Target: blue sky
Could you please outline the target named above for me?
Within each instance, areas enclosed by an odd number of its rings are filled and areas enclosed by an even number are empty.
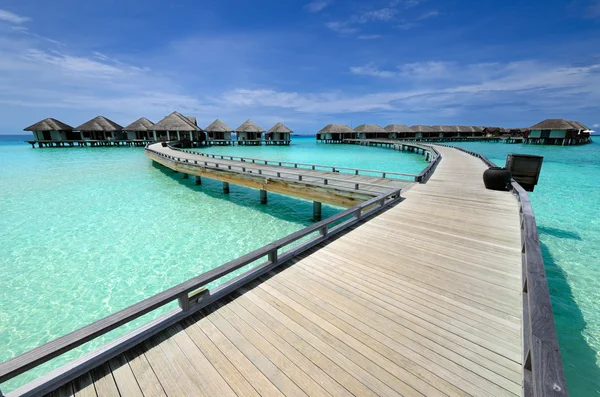
[[[3,0],[0,4],[0,133],[15,133],[44,117],[55,117],[75,127],[100,113],[124,125],[143,115],[155,122],[174,110],[197,117],[202,128],[218,117],[234,128],[250,117],[266,129],[281,120],[299,133],[313,133],[327,123],[430,124],[462,124],[526,127],[546,118],[576,119],[595,129],[600,122],[600,0],[540,1],[381,0],[369,1],[316,0],[246,1],[239,0],[107,1],[56,0],[48,1]]]

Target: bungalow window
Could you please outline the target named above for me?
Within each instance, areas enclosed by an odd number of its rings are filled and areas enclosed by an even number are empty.
[[[541,134],[540,137],[543,138],[549,138],[550,136],[551,130],[541,130]]]

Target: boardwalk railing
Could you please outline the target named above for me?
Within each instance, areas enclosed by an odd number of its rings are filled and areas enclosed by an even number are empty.
[[[387,171],[363,169],[333,166],[307,163],[303,163],[280,161],[235,156],[204,153],[172,147],[172,149],[215,159],[228,160],[244,162],[256,164],[282,166],[285,167],[313,170],[319,170],[331,172],[346,171],[355,175],[377,176],[383,178],[390,178],[390,176],[407,177],[415,178],[418,175],[407,173],[391,172]]]
[[[17,395],[27,396],[47,393],[74,379],[88,370],[97,366],[197,311],[318,244],[347,229],[363,219],[376,214],[401,200],[401,189],[397,189],[376,197],[296,232],[245,255],[108,316],[100,320],[22,354],[0,365],[0,383],[2,383],[136,319],[158,308],[175,301],[179,302],[179,308],[126,335],[79,359],[46,375],[16,391]],[[230,280],[210,290],[204,288],[207,284],[220,279],[243,267],[265,259],[267,260]],[[281,251],[294,243],[315,233],[319,233],[284,252]]]
[[[521,228],[522,257],[523,307],[522,319],[523,323],[523,396],[530,397],[568,396],[568,392],[556,330],[549,290],[534,213],[531,204],[528,194],[516,181],[512,179],[511,184],[512,191],[519,201]],[[497,165],[481,154],[458,147],[454,148],[479,158],[491,168]]]
[[[310,183],[315,183],[315,180],[319,181],[322,185],[346,190],[350,190],[348,186],[338,184],[343,183],[347,185],[351,185],[351,190],[360,191],[364,191],[370,193],[381,193],[381,189],[390,189],[386,186],[379,184],[364,182],[353,182],[339,178],[326,177],[318,175],[306,175],[301,173],[290,171],[271,171],[265,172],[262,168],[242,165],[233,165],[217,161],[199,160],[188,159],[183,157],[169,155],[146,147],[146,151],[150,152],[158,156],[166,159],[184,164],[197,165],[217,171],[230,171],[240,173],[249,174],[254,176],[259,175],[288,181]]]

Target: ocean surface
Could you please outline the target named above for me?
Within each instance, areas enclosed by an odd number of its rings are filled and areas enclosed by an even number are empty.
[[[142,148],[55,148],[33,149],[23,142],[24,137],[0,136],[0,355],[1,362],[262,246],[312,223],[312,206],[310,202],[269,193],[269,204],[260,205],[257,191],[232,185],[230,195],[223,195],[220,182],[203,179],[203,186],[195,186],[194,181],[155,165],[145,157]],[[572,396],[600,395],[600,143],[571,147],[515,145],[492,143],[461,143],[463,147],[480,152],[501,166],[510,152],[543,155],[544,161],[539,184],[530,196],[534,205],[569,389]],[[212,147],[202,151],[260,158],[417,173],[427,165],[422,156],[373,147],[316,144],[314,137],[294,137],[291,147]],[[127,332],[125,328],[2,385],[2,391],[6,392],[115,336]],[[323,217],[334,215],[340,208],[323,206]],[[154,313],[131,326],[136,326],[159,313]]]
[[[229,196],[222,193],[222,183],[204,178],[202,186],[196,186],[193,178],[183,180],[182,175],[156,165],[145,156],[143,148],[114,147],[96,148],[33,148],[24,142],[25,136],[12,137],[0,136],[0,289],[0,361],[6,360],[263,246],[313,223],[311,202],[271,193],[265,206],[260,204],[258,191],[231,184]],[[206,152],[229,154],[286,161],[305,162],[413,173],[419,173],[427,164],[423,156],[380,148],[316,144],[313,138],[295,138],[291,146],[206,148]],[[6,392],[132,328],[128,326],[1,385],[2,392]],[[343,209],[324,205],[323,218],[331,216]],[[172,305],[132,324],[137,326],[176,305]]]

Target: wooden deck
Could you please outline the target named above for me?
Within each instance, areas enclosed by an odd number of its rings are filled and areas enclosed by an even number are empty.
[[[358,203],[394,189],[408,190],[415,183],[409,179],[387,178],[353,174],[345,172],[333,172],[268,164],[252,163],[237,160],[217,159],[204,155],[177,150],[157,144],[149,145],[146,155],[156,162],[182,173],[219,180],[224,182],[325,203],[338,206],[351,207]],[[417,175],[403,174],[407,178],[413,178]]]
[[[481,175],[486,166],[478,159],[455,149],[438,147],[444,158],[427,184],[415,185],[400,204],[319,246],[226,297],[54,392],[53,396],[251,396],[354,395],[453,396],[513,396],[522,394],[521,277],[521,242],[518,203],[510,193],[484,190]]]

